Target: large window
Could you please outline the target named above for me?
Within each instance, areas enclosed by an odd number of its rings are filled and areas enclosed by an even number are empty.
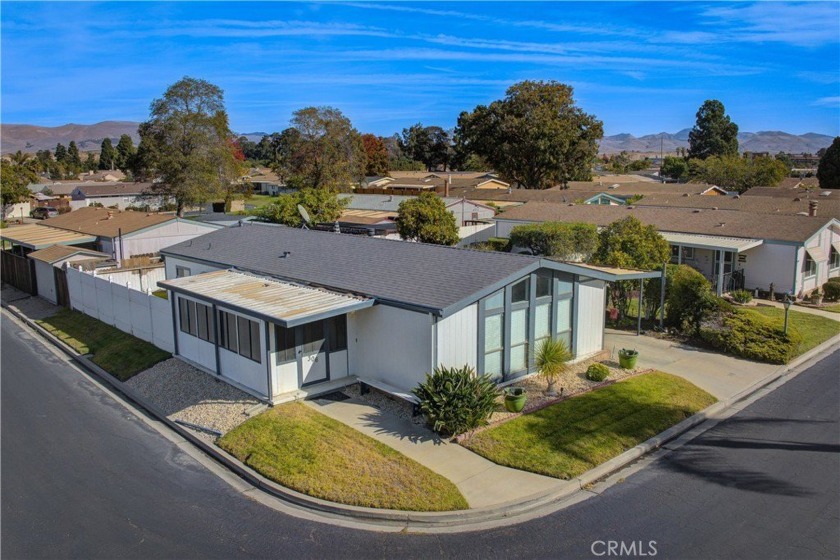
[[[802,267],[803,278],[809,278],[815,276],[817,272],[817,264],[814,260],[809,253],[806,252]]]
[[[191,272],[190,268],[184,266],[176,265],[175,270],[176,268],[176,278],[186,277],[191,276]]]
[[[840,252],[833,246],[830,251],[830,260],[829,258],[830,265],[830,269],[832,270],[840,268]]]
[[[342,351],[347,349],[347,330],[346,315],[341,315],[326,320],[328,339],[330,352]]]
[[[261,352],[259,323],[221,310],[219,316],[221,331],[221,346],[230,351],[241,355],[257,362],[261,362]]]
[[[278,363],[287,363],[295,360],[296,343],[295,340],[295,329],[275,325],[275,344],[277,351],[276,358]]]
[[[683,247],[675,245],[671,245],[671,262],[676,263],[680,261],[679,255],[682,250],[682,261],[690,260],[694,260],[695,256],[694,247]]]
[[[180,331],[192,335],[209,342],[214,342],[215,339],[212,321],[212,311],[210,306],[205,305],[179,297],[178,300],[179,305]]]
[[[504,291],[500,290],[487,298],[484,302],[484,345],[483,349],[484,355],[484,373],[489,375],[496,380],[503,379],[504,365],[504,314],[505,296]]]

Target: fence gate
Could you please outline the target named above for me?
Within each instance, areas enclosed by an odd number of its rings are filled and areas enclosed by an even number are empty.
[[[57,267],[53,267],[56,292],[56,300],[58,305],[70,308],[70,300],[67,280],[66,271],[63,269]]]
[[[22,256],[16,255],[8,251],[0,251],[0,276],[2,276],[2,281],[32,295],[37,295],[37,286],[35,274],[34,261]]]

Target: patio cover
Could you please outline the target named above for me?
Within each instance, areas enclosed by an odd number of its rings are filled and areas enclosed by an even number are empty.
[[[291,327],[369,307],[375,303],[373,299],[342,294],[308,286],[300,285],[232,270],[223,270],[197,275],[161,281],[157,285],[171,291],[220,305],[231,310],[277,323],[285,327]]]
[[[729,251],[739,253],[763,244],[763,239],[758,239],[696,234],[669,232],[660,232],[669,244],[703,249],[720,250]]]
[[[0,238],[11,243],[35,250],[46,248],[55,245],[77,245],[96,242],[97,237],[37,224],[27,224],[20,226],[10,227],[0,230]]]
[[[810,255],[813,260],[818,263],[828,261],[828,254],[824,251],[822,247],[818,246],[816,247],[805,247],[806,252]]]

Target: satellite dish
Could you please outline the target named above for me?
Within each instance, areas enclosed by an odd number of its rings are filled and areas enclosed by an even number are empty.
[[[308,226],[310,226],[312,222],[308,212],[304,206],[298,203],[297,208],[299,213],[303,221],[303,229],[309,229]]]

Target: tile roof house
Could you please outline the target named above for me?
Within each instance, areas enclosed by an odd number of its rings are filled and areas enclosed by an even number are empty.
[[[616,273],[531,256],[466,250],[448,247],[253,223],[219,230],[164,250],[167,280],[159,285],[169,290],[175,324],[177,356],[269,402],[280,402],[308,391],[350,382],[354,376],[405,394],[437,365],[460,366],[467,364],[503,382],[534,371],[532,348],[548,336],[564,338],[579,360],[603,350],[604,286]],[[635,277],[652,275],[638,272]]]
[[[764,212],[752,209],[748,202],[738,209],[644,206],[610,206],[530,202],[507,210],[496,217],[496,236],[507,237],[516,225],[549,221],[590,223],[602,227],[627,216],[635,216],[643,223],[655,226],[672,246],[672,261],[692,265],[708,277],[719,293],[737,288],[768,290],[771,284],[777,292],[788,292],[801,297],[819,287],[831,277],[840,275],[840,219],[817,211],[811,215],[771,212],[769,205]]]

